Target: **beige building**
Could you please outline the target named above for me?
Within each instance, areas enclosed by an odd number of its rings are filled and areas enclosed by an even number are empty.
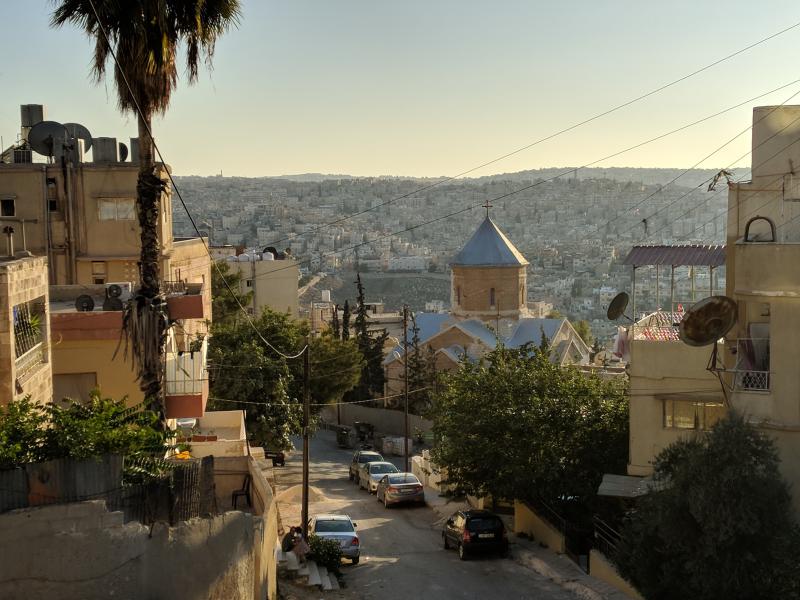
[[[51,348],[49,330],[49,311],[46,258],[41,257],[0,258],[0,406],[29,395],[34,402],[45,403],[52,401]]]
[[[738,322],[719,345],[723,381],[730,404],[776,441],[780,454],[782,472],[792,486],[795,506],[800,507],[800,378],[795,347],[800,324],[800,178],[792,173],[800,161],[800,106],[754,108],[752,147],[752,180],[729,185],[726,257],[726,294],[738,304]],[[663,313],[653,313],[634,326],[630,343],[631,409],[630,457],[629,474],[646,475],[652,472],[652,461],[658,452],[681,435],[690,435],[710,427],[726,410],[720,381],[707,370],[712,346],[694,348],[679,342],[676,334],[664,335],[664,330],[675,331],[674,319],[664,319]],[[644,337],[653,326],[660,329],[659,335]]]
[[[124,302],[139,285],[140,232],[135,207],[138,164],[123,161],[116,151],[118,143],[114,138],[93,138],[92,161],[83,152],[87,138],[50,138],[49,157],[40,156],[41,144],[36,142],[35,127],[43,114],[42,106],[28,105],[22,107],[21,141],[0,155],[0,227],[14,232],[9,241],[12,252],[26,251],[47,258],[48,278],[57,307],[53,312],[52,366],[56,396],[67,395],[85,397],[92,388],[99,385],[102,393],[115,398],[126,396],[132,404],[142,397],[131,364],[122,359],[122,351],[113,359],[121,333],[121,305],[107,302],[111,285]],[[168,183],[161,204],[158,231],[161,254],[161,287],[167,303],[171,325],[167,361],[168,374],[171,356],[191,356],[203,346],[211,316],[211,263],[203,238],[173,239],[171,193]],[[161,178],[167,183],[168,166],[160,165]],[[191,412],[198,413],[196,398]],[[78,297],[84,297],[79,311]],[[200,367],[193,368],[192,377]]]
[[[266,251],[262,253],[256,252],[248,252],[226,259],[231,272],[237,272],[241,275],[240,284],[240,293],[252,293],[251,314],[259,315],[267,308],[277,312],[288,313],[296,318],[299,314],[298,287],[299,279],[299,266],[295,260],[289,257],[283,258]]]

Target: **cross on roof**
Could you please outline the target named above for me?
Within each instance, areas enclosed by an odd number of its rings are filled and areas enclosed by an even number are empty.
[[[489,215],[489,209],[492,208],[493,205],[492,205],[490,200],[487,200],[485,204],[481,205],[486,209],[486,216],[488,219]]]

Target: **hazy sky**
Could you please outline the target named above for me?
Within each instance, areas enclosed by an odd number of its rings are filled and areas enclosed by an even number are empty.
[[[166,118],[155,121],[155,134],[176,174],[272,175],[313,172],[365,175],[455,175],[662,85],[799,21],[798,3],[785,0],[702,0],[659,2],[628,0],[537,2],[533,0],[245,0],[241,25],[218,43],[213,73],[203,72],[197,86],[180,85]],[[800,27],[635,105],[479,171],[476,175],[544,167],[581,165],[800,78],[794,67],[800,50]],[[137,134],[134,118],[117,113],[113,83],[95,86],[88,75],[92,43],[75,29],[50,30],[48,24],[53,4],[39,0],[0,0],[0,35],[4,50],[0,70],[0,133],[7,145],[19,131],[19,104],[46,103],[50,120],[82,122],[96,135],[124,139]],[[779,104],[800,88],[799,83],[664,140],[607,161],[604,166],[688,167],[750,124],[752,105]],[[749,150],[750,141],[748,133],[702,166],[721,169]]]

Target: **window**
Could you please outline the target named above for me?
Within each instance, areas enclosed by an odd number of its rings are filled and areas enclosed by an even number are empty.
[[[54,212],[58,211],[58,205],[57,184],[55,178],[47,178],[46,182],[47,190],[48,208],[50,212]]]
[[[109,220],[134,220],[135,214],[134,200],[130,198],[118,198],[110,199],[107,198],[98,200],[98,216],[100,221]]]
[[[695,429],[706,430],[711,428],[718,420],[724,416],[725,410],[722,403],[697,402],[682,400],[663,400],[663,427],[673,429]]]
[[[0,216],[7,217],[11,217],[15,216],[15,199],[2,199],[0,202]]]
[[[456,304],[459,305],[461,304],[461,289],[459,285],[457,288],[457,295]]]
[[[102,261],[92,261],[92,279],[94,284],[106,284],[106,262]]]
[[[494,307],[496,304],[496,299],[495,288],[491,288],[489,294],[489,301],[490,307]]]
[[[250,288],[253,287],[253,280],[251,279],[247,279],[246,282],[246,287]]]

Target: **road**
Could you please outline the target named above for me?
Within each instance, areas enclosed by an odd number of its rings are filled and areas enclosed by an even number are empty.
[[[547,579],[509,559],[493,557],[477,557],[461,562],[454,551],[444,551],[441,540],[442,517],[428,507],[393,507],[387,510],[375,497],[348,481],[347,470],[353,452],[337,448],[332,432],[321,431],[312,439],[311,446],[310,482],[323,496],[310,503],[310,515],[326,512],[348,513],[357,524],[362,546],[362,557],[359,565],[343,565],[342,570],[347,588],[343,597],[370,600],[414,600],[420,593],[431,594],[436,600],[475,599],[485,600],[504,599],[575,600],[576,596]],[[278,494],[301,482],[302,442],[296,442],[297,449],[287,461],[286,467],[274,469]],[[289,504],[278,503],[285,526],[299,522],[299,501]],[[392,461],[402,470],[402,459],[393,456]]]

